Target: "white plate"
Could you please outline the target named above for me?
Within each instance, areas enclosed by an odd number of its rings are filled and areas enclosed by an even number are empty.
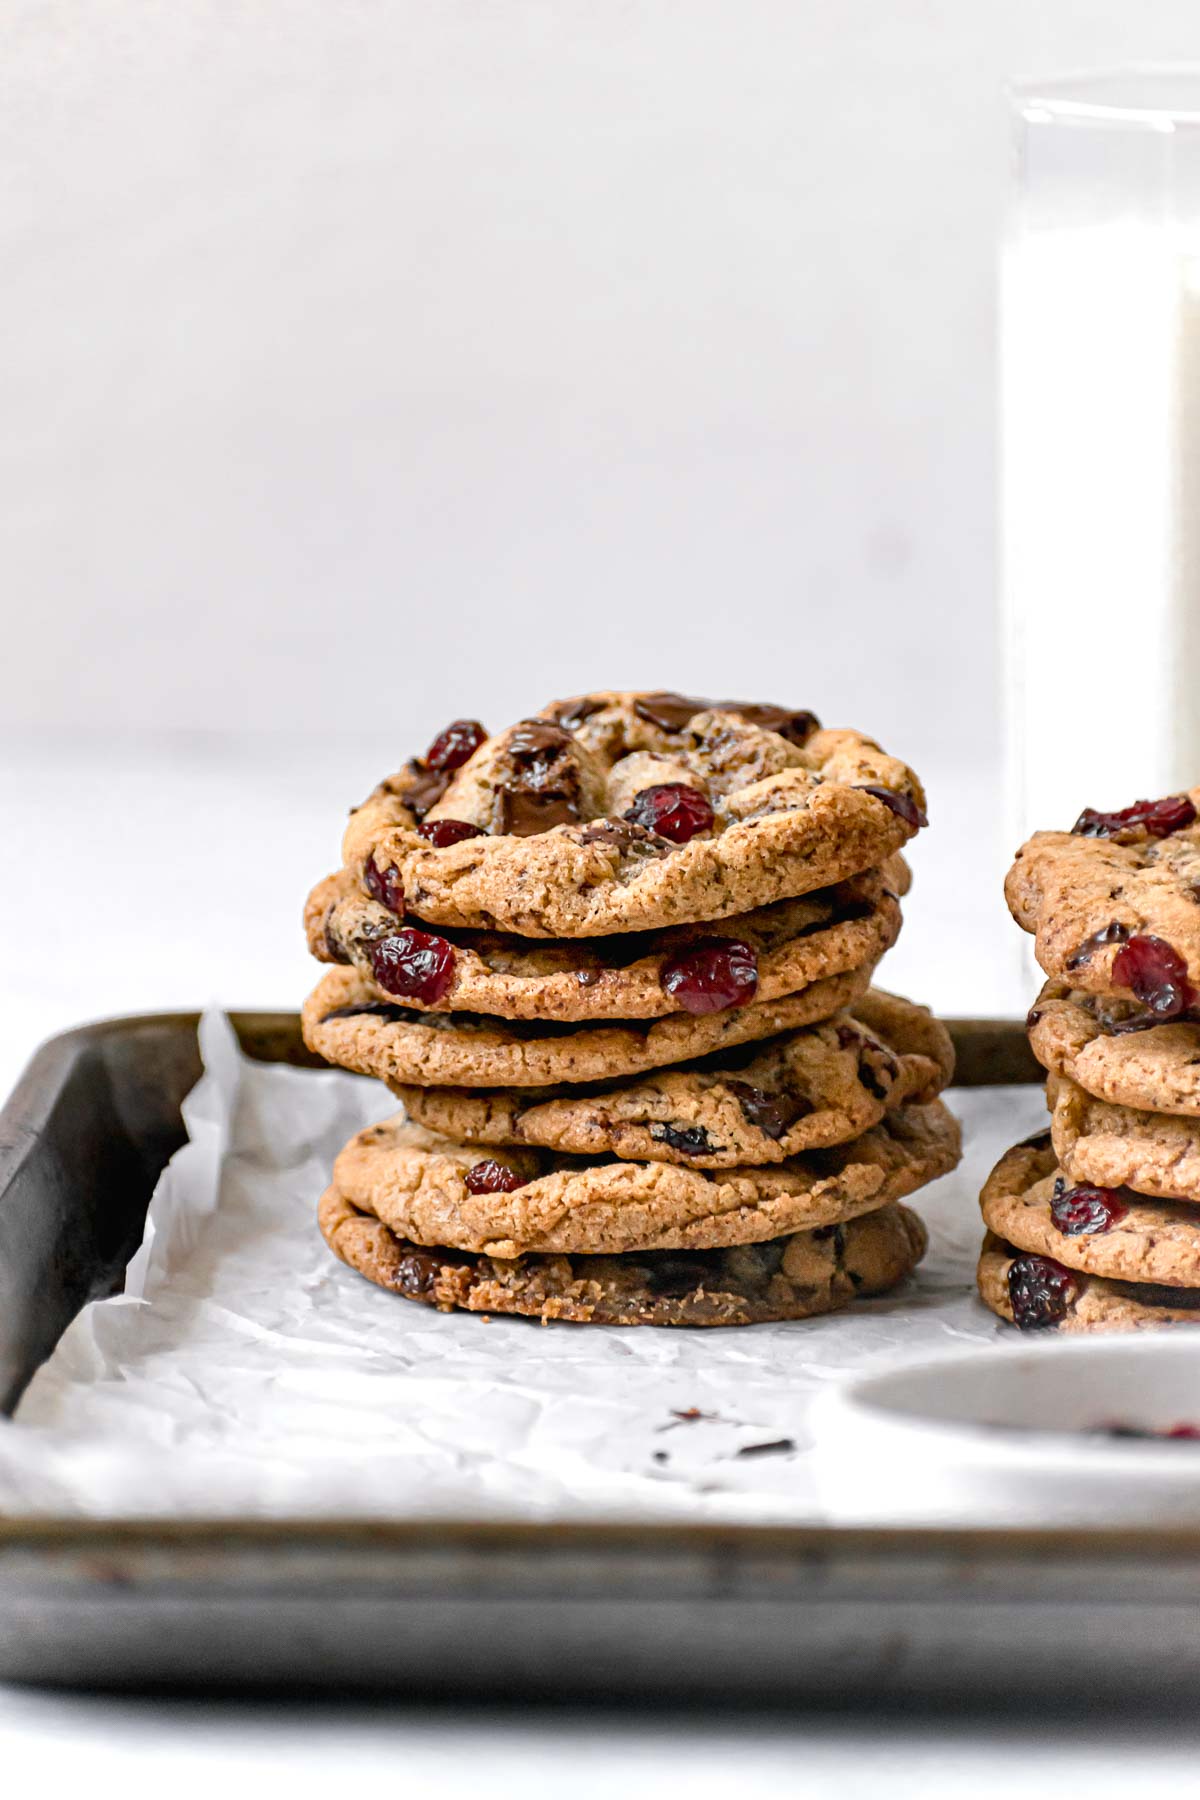
[[[1200,1521],[1200,1442],[1118,1438],[1103,1429],[1112,1425],[1164,1431],[1179,1425],[1200,1426],[1200,1336],[1177,1329],[1111,1338],[1029,1341],[996,1350],[974,1350],[855,1378],[820,1398],[817,1414],[817,1474],[823,1501],[834,1515],[854,1523],[1058,1523],[1067,1520],[1159,1523]]]

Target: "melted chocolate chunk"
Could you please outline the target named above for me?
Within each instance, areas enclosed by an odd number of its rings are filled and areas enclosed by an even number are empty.
[[[498,819],[500,832],[520,836],[534,835],[579,818],[581,785],[579,768],[573,754],[574,742],[567,730],[546,721],[532,720],[522,722],[510,735],[502,758],[508,767],[498,787]]]
[[[811,1102],[797,1095],[770,1095],[764,1090],[745,1081],[729,1079],[723,1084],[737,1099],[746,1121],[776,1142],[781,1139],[794,1123],[814,1110]]]
[[[566,730],[573,731],[587,719],[603,709],[605,703],[595,698],[581,697],[577,700],[560,702],[549,710],[556,723]]]
[[[426,769],[418,759],[412,758],[406,766],[394,790],[401,796],[404,802],[420,821],[431,808],[442,798],[452,779],[452,771],[433,771]]]
[[[402,1255],[396,1273],[394,1284],[397,1291],[410,1297],[428,1298],[436,1292],[439,1276],[443,1270],[450,1268],[469,1268],[476,1264],[477,1259],[469,1254],[440,1248],[433,1252],[402,1239],[400,1245]]]
[[[634,701],[634,712],[643,720],[670,734],[681,733],[695,715],[710,708],[713,703],[705,698],[689,697],[671,691],[660,691],[638,696]]]
[[[712,1143],[705,1128],[701,1126],[687,1127],[676,1126],[672,1124],[655,1122],[650,1125],[650,1136],[656,1142],[664,1143],[685,1155],[704,1155],[712,1153],[722,1147]]]
[[[801,748],[820,727],[820,722],[812,712],[804,709],[793,710],[769,704],[752,704],[727,701],[713,704],[720,710],[734,711],[744,723],[775,732]]]
[[[1102,929],[1097,931],[1081,943],[1067,960],[1066,967],[1069,971],[1076,969],[1089,961],[1096,950],[1115,943],[1125,943],[1131,935],[1131,928],[1114,919]]]
[[[711,1271],[711,1264],[699,1256],[685,1257],[666,1252],[652,1253],[646,1259],[643,1267],[646,1284],[650,1291],[663,1297],[680,1298],[704,1287]]]

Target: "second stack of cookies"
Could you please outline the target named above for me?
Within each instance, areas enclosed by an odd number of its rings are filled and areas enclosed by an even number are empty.
[[[1006,881],[1006,896],[1016,921],[1035,936],[1036,954],[1047,980],[1028,1017],[1030,1044],[1047,1073],[1050,1130],[1006,1152],[983,1188],[981,1206],[988,1231],[979,1266],[979,1289],[986,1305],[1021,1328],[1078,1333],[1200,1322],[1200,819],[1200,789],[1156,801],[1139,801],[1115,813],[1085,810],[1070,832],[1038,832],[1022,847]]]
[[[310,948],[335,964],[304,1007],[305,1040],[330,1062],[387,1080],[405,1111],[355,1137],[339,1156],[321,1208],[321,1226],[335,1253],[382,1286],[440,1307],[605,1323],[738,1324],[824,1312],[895,1285],[921,1256],[925,1232],[901,1199],[957,1162],[958,1127],[937,1097],[953,1071],[949,1037],[924,1009],[870,987],[874,968],[896,937],[908,871],[898,853],[924,816],[916,776],[856,732],[823,732],[809,714],[671,695],[606,693],[561,703],[492,737],[472,721],[456,721],[351,817],[343,870],[314,889],[305,914]]]

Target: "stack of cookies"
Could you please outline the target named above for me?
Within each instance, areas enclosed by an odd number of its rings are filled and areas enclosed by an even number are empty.
[[[810,713],[661,693],[603,693],[558,703],[494,736],[474,721],[455,721],[351,815],[340,870],[310,894],[305,923],[312,953],[333,964],[303,1008],[305,1042],[331,1063],[385,1080],[404,1106],[393,1120],[359,1133],[339,1156],[318,1216],[331,1250],[375,1283],[438,1308],[612,1324],[721,1325],[806,1317],[894,1287],[926,1247],[921,1221],[899,1201],[957,1163],[959,1129],[937,1096],[953,1072],[949,1038],[924,1009],[870,988],[875,964],[896,939],[908,873],[899,851],[924,822],[922,788],[910,770],[857,732],[822,730]]]
[[[1006,1152],[984,1187],[980,1202],[988,1232],[979,1267],[979,1290],[988,1306],[1023,1329],[1050,1328],[1065,1332],[1120,1330],[1181,1322],[1200,1323],[1200,794],[1199,788],[1157,802],[1141,801],[1110,815],[1086,809],[1071,832],[1039,832],[1021,849],[1006,881],[1006,897],[1017,923],[1034,935],[1038,961],[1048,978],[1028,1018],[1030,1044],[1047,1072],[1051,1130]]]

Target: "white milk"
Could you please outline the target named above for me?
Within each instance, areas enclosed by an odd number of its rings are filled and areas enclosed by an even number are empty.
[[[1200,784],[1200,237],[1161,227],[1108,226],[1027,232],[1006,251],[1002,285],[1002,536],[1010,825],[1013,847],[1036,828],[1068,829],[1084,805],[1110,810]]]

